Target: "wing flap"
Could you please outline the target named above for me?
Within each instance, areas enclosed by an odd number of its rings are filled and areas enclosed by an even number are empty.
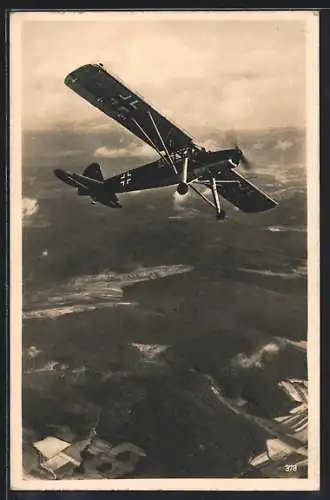
[[[186,147],[193,140],[186,133],[173,124],[165,117],[153,108],[141,97],[130,90],[121,82],[116,78],[108,73],[101,65],[95,64],[89,64],[80,67],[68,74],[65,80],[65,84],[75,92],[86,100],[91,104],[116,121],[153,148],[163,152],[164,146],[153,123],[155,123],[169,153],[174,152]]]
[[[218,193],[224,198],[242,211],[248,213],[256,213],[266,211],[278,205],[278,203],[256,186],[236,171],[230,168],[221,171],[215,176]],[[210,181],[203,181],[203,184],[210,185]]]

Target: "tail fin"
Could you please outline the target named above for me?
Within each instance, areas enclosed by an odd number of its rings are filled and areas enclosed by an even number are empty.
[[[83,171],[83,175],[90,178],[95,179],[93,180],[103,181],[104,179],[100,166],[98,163],[92,163],[88,166],[87,166],[85,170]]]

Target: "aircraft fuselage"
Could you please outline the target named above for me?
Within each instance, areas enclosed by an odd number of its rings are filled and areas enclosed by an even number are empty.
[[[177,185],[180,180],[184,163],[184,158],[178,154],[171,155],[173,163],[172,165],[168,159],[160,158],[150,163],[127,171],[110,178],[106,182],[107,186],[116,193],[131,192],[137,190],[148,189],[173,185]],[[211,152],[195,150],[189,161],[187,176],[187,183],[201,175],[205,174],[209,170],[213,172],[220,170],[222,166],[228,168],[228,161],[232,161],[231,165],[233,169],[239,162],[241,151],[236,149],[230,149]],[[177,172],[177,175],[174,170],[173,164]]]
[[[167,158],[160,158],[152,162],[132,169],[104,180],[100,180],[85,176],[81,174],[71,173],[58,168],[54,172],[57,177],[64,182],[69,185],[77,188],[79,196],[90,196],[93,201],[111,207],[120,208],[121,206],[116,197],[116,193],[122,193],[175,185],[181,182],[180,181],[184,165],[184,154],[176,153]],[[202,175],[217,172],[226,166],[227,170],[229,164],[232,168],[236,167],[239,162],[241,151],[237,149],[220,150],[215,152],[209,152],[197,149],[192,151],[188,166],[187,175],[187,181],[188,183]]]

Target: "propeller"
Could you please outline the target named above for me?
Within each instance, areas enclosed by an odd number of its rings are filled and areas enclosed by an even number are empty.
[[[235,147],[240,150],[241,154],[241,160],[240,160],[242,164],[246,170],[251,170],[252,166],[253,166],[251,162],[237,146]]]
[[[237,134],[233,131],[231,131],[227,133],[227,139],[229,143],[230,143],[232,148],[237,150],[238,156],[240,162],[246,170],[250,170],[253,166],[251,162],[245,155],[240,147],[239,148]]]

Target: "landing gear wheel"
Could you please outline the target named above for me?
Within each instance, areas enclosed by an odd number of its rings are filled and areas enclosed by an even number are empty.
[[[220,212],[216,214],[216,219],[219,220],[224,220],[226,216],[226,212],[224,210],[220,210]]]
[[[187,183],[182,182],[178,185],[177,190],[178,194],[183,195],[187,194],[189,187]]]

